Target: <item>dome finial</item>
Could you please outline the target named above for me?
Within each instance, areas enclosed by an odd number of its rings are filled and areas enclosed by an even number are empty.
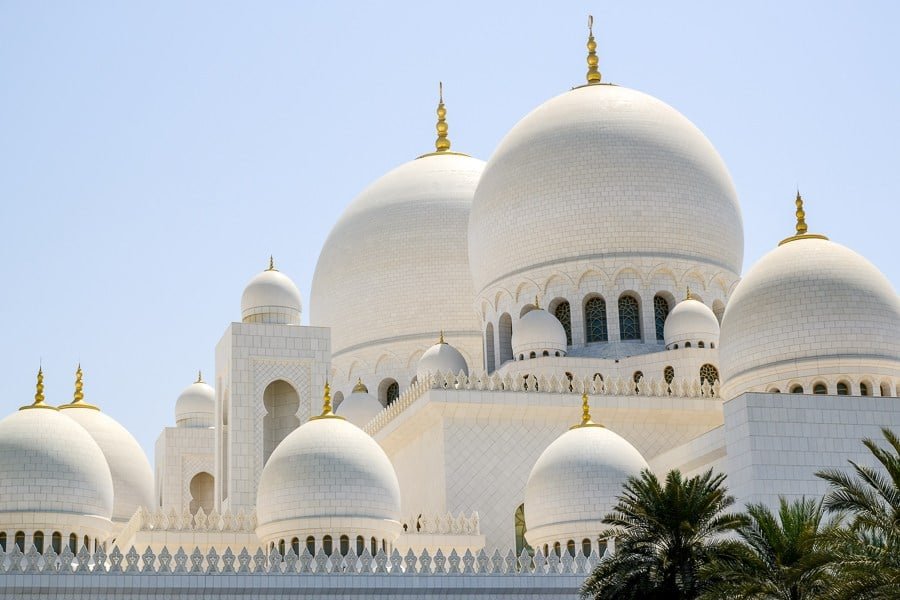
[[[317,416],[313,416],[310,420],[327,419],[331,418],[338,419],[343,419],[343,417],[337,415],[333,412],[331,395],[330,390],[330,386],[327,379],[324,386],[323,401],[323,410],[321,414]]]
[[[33,404],[20,407],[20,410],[40,408],[55,410],[58,408],[45,404],[44,387],[44,377],[42,369],[42,366],[39,366],[39,370],[37,374],[36,391]]]
[[[540,305],[538,296],[536,294],[535,299],[535,309],[539,309],[538,310],[541,308]]]
[[[359,376],[357,383],[352,390],[352,393],[368,393],[368,389],[362,381]]]
[[[203,371],[199,370],[198,371],[197,379],[195,383],[203,383],[202,372]]]
[[[587,58],[588,70],[586,76],[588,86],[589,85],[601,83],[601,74],[598,68],[599,60],[596,51],[597,45],[593,35],[593,15],[588,15],[589,36],[587,44],[588,54]]]
[[[691,290],[689,286],[687,286],[685,300],[689,300],[693,299]]]
[[[445,344],[444,336],[444,332],[442,328],[440,331],[439,344]]]
[[[569,428],[573,429],[581,427],[603,427],[601,424],[593,422],[590,412],[589,398],[586,388],[582,395],[582,422]]]
[[[436,126],[437,138],[435,142],[436,152],[445,152],[449,151],[451,147],[451,143],[448,137],[448,126],[446,120],[447,111],[444,105],[442,91],[442,82],[439,82],[439,103],[436,112],[438,118]]]
[[[70,403],[61,405],[57,408],[63,409],[72,408],[84,408],[96,410],[101,410],[97,407],[84,401],[83,382],[83,372],[79,361],[75,375],[75,385],[73,397],[73,401]]]
[[[796,222],[796,230],[795,234],[781,241],[778,245],[782,245],[788,242],[800,239],[818,239],[829,240],[826,236],[819,234],[812,234],[808,233],[808,228],[805,219],[804,201],[798,189],[797,189],[795,201],[796,211],[795,210]]]
[[[277,271],[276,267],[275,266],[273,255],[270,254],[269,267],[268,265],[267,271]]]

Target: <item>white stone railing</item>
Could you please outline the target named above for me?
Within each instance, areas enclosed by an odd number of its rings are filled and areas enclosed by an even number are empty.
[[[479,373],[467,376],[461,371],[456,374],[450,372],[430,374],[425,381],[418,381],[405,390],[395,402],[376,415],[363,429],[372,436],[404,411],[430,389],[439,389],[570,394],[575,393],[580,394],[586,390],[590,395],[613,396],[632,396],[696,398],[719,398],[719,382],[710,383],[699,379],[676,378],[670,383],[659,377],[645,377],[636,383],[630,378],[612,376],[605,379],[598,378],[571,379],[554,375],[522,376]]]
[[[454,550],[446,555],[440,550],[431,555],[426,549],[417,554],[410,550],[403,556],[396,550],[389,554],[381,550],[373,557],[366,548],[359,557],[351,552],[345,557],[336,552],[328,557],[321,548],[314,557],[304,548],[299,556],[291,549],[282,557],[276,550],[267,555],[259,548],[252,556],[245,548],[235,554],[229,547],[220,555],[213,547],[205,555],[195,548],[190,554],[181,547],[173,554],[165,547],[157,555],[149,547],[141,554],[133,546],[123,554],[117,546],[108,554],[101,548],[92,554],[84,547],[75,555],[67,545],[59,555],[50,547],[41,555],[33,545],[25,554],[14,544],[10,552],[0,551],[0,574],[99,574],[103,575],[154,574],[198,574],[213,575],[235,573],[250,573],[271,575],[318,574],[340,574],[439,575],[494,574],[531,576],[540,575],[589,575],[601,559],[596,553],[586,557],[579,551],[574,557],[566,552],[560,557],[554,554],[544,558],[539,549],[533,557],[524,551],[517,557],[512,550],[502,553],[496,549],[491,555],[482,550],[474,554],[468,551],[461,555]]]
[[[416,534],[443,535],[480,535],[480,523],[478,513],[474,512],[467,516],[462,513],[455,516],[449,512],[445,514],[439,515],[416,514],[407,519],[402,520],[404,527],[404,533],[412,535]]]
[[[173,509],[166,511],[159,509],[152,511],[142,507],[138,509],[116,538],[120,540],[129,540],[139,531],[183,531],[206,532],[235,532],[239,533],[254,532],[257,525],[255,511],[245,513],[242,509],[236,513],[228,511],[220,513],[214,509],[207,515],[201,507],[194,515],[187,509],[180,511]]]

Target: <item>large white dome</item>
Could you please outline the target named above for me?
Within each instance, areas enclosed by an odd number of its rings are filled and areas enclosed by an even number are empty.
[[[276,269],[271,258],[269,268],[252,278],[243,291],[241,302],[242,322],[252,322],[286,324],[300,324],[302,304],[299,290],[291,279]]]
[[[487,163],[475,194],[469,225],[469,259],[476,293],[485,295],[508,278],[543,280],[535,273],[547,267],[563,268],[567,264],[613,257],[619,263],[647,258],[702,264],[734,276],[740,271],[743,254],[742,220],[735,189],[725,164],[702,132],[672,107],[644,93],[613,85],[599,84],[579,87],[550,99],[522,119],[505,137]]]
[[[96,409],[71,404],[60,407],[64,416],[69,417],[85,429],[99,446],[108,465],[112,479],[113,491],[113,506],[112,519],[121,522],[128,521],[140,507],[151,509],[157,505],[154,499],[154,478],[152,469],[146,456],[136,439],[117,421]]]
[[[649,466],[635,447],[618,435],[601,425],[591,423],[589,413],[582,424],[567,431],[548,446],[540,456],[531,471],[525,490],[525,504],[526,536],[530,544],[534,546],[559,542],[564,546],[570,538],[578,543],[585,538],[595,539],[598,533],[606,528],[601,521],[616,503],[616,498],[622,494],[622,486],[630,476],[636,476]]]
[[[257,496],[257,533],[263,543],[286,538],[331,535],[336,541],[340,535],[372,537],[391,543],[400,533],[400,487],[394,468],[384,451],[369,435],[341,417],[313,418],[292,432],[275,449],[262,471]]]
[[[186,388],[179,396],[176,402],[175,413],[176,425],[180,427],[213,427],[215,420],[215,392],[213,388],[203,381],[202,377],[198,375],[198,380]]]
[[[565,355],[567,346],[567,339],[564,327],[556,317],[543,309],[537,308],[526,313],[513,327],[511,342],[512,349],[515,357],[528,358],[533,351],[538,358],[546,351],[550,356],[559,355]]]
[[[113,513],[114,499],[114,488],[109,466],[102,450],[88,432],[73,419],[68,418],[55,409],[37,408],[16,411],[0,422],[0,513],[51,513],[69,515],[75,524],[80,516],[108,522]],[[0,519],[8,524],[11,515],[3,515]],[[61,527],[65,523],[55,523]]]
[[[722,395],[727,399],[746,391],[767,391],[772,388],[789,391],[783,387],[791,381],[807,384],[822,379],[831,394],[836,380],[846,376],[850,384],[881,374],[893,378],[900,369],[900,302],[890,283],[876,267],[860,255],[841,245],[827,240],[806,237],[784,243],[768,253],[755,264],[735,289],[723,316],[719,355],[722,374]],[[812,392],[809,386],[803,385],[805,391]]]
[[[317,264],[311,292],[310,315],[312,325],[332,328],[332,356],[339,378],[336,385],[349,389],[358,376],[371,385],[379,383],[372,377],[382,356],[395,361],[391,375],[405,385],[415,372],[417,354],[428,348],[442,328],[457,341],[458,348],[480,363],[482,350],[478,319],[473,309],[474,295],[469,269],[466,238],[471,200],[484,165],[483,161],[455,153],[433,153],[399,166],[370,185],[347,207],[325,242]],[[353,361],[361,365],[351,373]]]

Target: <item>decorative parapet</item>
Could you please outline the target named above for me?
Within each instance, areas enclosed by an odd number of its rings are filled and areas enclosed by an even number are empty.
[[[467,376],[461,371],[456,374],[450,372],[429,374],[425,380],[416,382],[403,392],[397,400],[374,417],[363,429],[372,436],[404,411],[430,389],[518,392],[568,394],[581,394],[584,390],[593,395],[698,398],[719,398],[719,380],[712,383],[695,379],[677,378],[670,383],[661,378],[645,377],[638,382],[622,377],[571,379],[554,376],[520,376],[480,373]]]
[[[102,575],[155,574],[173,575],[192,574],[216,575],[234,573],[266,574],[271,576],[305,574],[371,574],[445,576],[459,574],[543,576],[574,575],[588,576],[602,559],[595,554],[586,557],[579,551],[574,557],[565,551],[561,557],[553,553],[545,558],[539,550],[532,556],[525,551],[517,557],[512,550],[502,553],[496,549],[491,555],[484,551],[459,553],[454,550],[447,554],[438,549],[433,555],[426,550],[416,553],[411,550],[403,555],[396,548],[390,555],[381,550],[373,556],[367,548],[358,556],[351,551],[345,557],[336,552],[329,556],[321,549],[313,556],[304,548],[298,556],[290,548],[283,557],[275,549],[267,555],[259,548],[252,556],[245,548],[235,554],[230,547],[220,554],[213,548],[204,554],[197,547],[189,553],[183,548],[178,548],[173,555],[165,546],[157,555],[150,547],[140,554],[133,546],[124,553],[116,546],[108,554],[101,548],[91,554],[84,546],[75,555],[67,545],[59,555],[50,547],[41,555],[33,545],[25,554],[15,544],[10,552],[0,551],[0,574],[57,574],[61,575],[98,574]]]
[[[427,515],[419,514],[403,520],[404,533],[408,535],[422,534],[433,535],[480,535],[480,523],[478,513],[473,511],[468,517],[462,513],[455,516],[449,512],[442,515]]]
[[[236,513],[229,511],[220,513],[214,509],[207,515],[201,508],[193,515],[188,508],[178,511],[173,508],[167,512],[161,509],[153,511],[141,507],[135,513],[115,539],[127,542],[132,539],[140,531],[151,531],[204,532],[217,533],[221,532],[232,533],[254,533],[257,525],[255,511],[246,514],[242,509]]]

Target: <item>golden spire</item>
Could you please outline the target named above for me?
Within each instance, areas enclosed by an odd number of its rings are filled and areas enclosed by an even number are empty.
[[[97,407],[84,401],[83,384],[83,373],[79,362],[76,372],[75,383],[75,389],[72,402],[68,404],[64,404],[59,406],[60,409],[76,408],[84,408],[96,410],[101,410]]]
[[[582,395],[582,422],[569,428],[572,429],[583,427],[604,427],[601,424],[593,422],[591,417],[590,410],[589,399],[586,389]]]
[[[691,290],[689,286],[687,286],[685,300],[690,300],[692,299],[692,295]]]
[[[344,420],[344,418],[338,415],[334,414],[332,407],[330,389],[330,384],[326,381],[324,386],[323,403],[323,410],[321,414],[317,416],[313,416],[310,420],[327,419],[331,418]]]
[[[352,393],[368,393],[368,389],[362,381],[360,377],[358,377],[358,381],[352,390]]]
[[[442,82],[439,82],[439,103],[436,112],[438,118],[436,126],[437,138],[435,142],[436,152],[440,153],[449,151],[451,147],[451,143],[448,137],[448,126],[446,120],[447,111],[443,102],[442,89]]]
[[[587,58],[588,70],[586,76],[588,86],[589,85],[601,83],[601,74],[598,68],[599,60],[596,51],[597,45],[593,35],[592,27],[593,23],[593,18],[590,14],[588,18],[589,32],[589,36],[587,44],[588,54]]]
[[[270,271],[278,271],[275,267],[273,255],[270,254],[269,267],[265,270]]]
[[[198,371],[197,379],[195,383],[203,383],[202,372],[203,371],[199,370]]]
[[[804,201],[798,189],[796,194],[795,203],[796,209],[795,214],[796,218],[795,235],[786,238],[778,244],[781,245],[799,239],[818,239],[829,240],[826,236],[819,234],[812,234],[808,233],[808,228],[805,219]]]
[[[535,299],[535,304],[534,302],[535,309],[541,309],[538,296],[536,294]]]
[[[444,332],[442,328],[440,331],[439,344],[444,344],[446,343],[444,339]]]
[[[59,410],[55,407],[45,404],[44,387],[44,377],[41,366],[39,370],[37,374],[36,391],[33,404],[20,407],[20,410],[31,409],[36,409],[40,408],[44,409]]]

